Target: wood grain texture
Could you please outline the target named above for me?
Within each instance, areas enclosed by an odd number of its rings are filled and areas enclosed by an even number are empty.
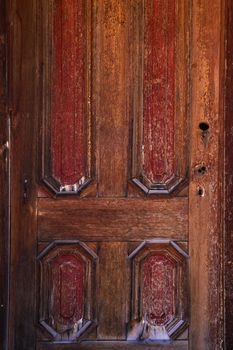
[[[67,329],[69,330],[73,328],[75,324],[83,317],[84,307],[84,288],[83,284],[84,280],[84,264],[78,257],[73,256],[71,251],[71,255],[66,255],[64,254],[58,257],[52,262],[51,271],[52,277],[51,304],[48,306],[51,307],[51,312],[50,316],[55,328],[59,333],[63,332]]]
[[[202,0],[192,1],[176,0],[176,24],[180,34],[176,39],[176,108],[176,116],[174,120],[175,167],[178,171],[178,176],[185,176],[187,168],[189,136],[191,140],[190,185],[189,196],[162,198],[149,197],[127,198],[127,181],[131,176],[129,170],[131,166],[131,127],[137,124],[132,147],[141,147],[142,135],[138,130],[141,122],[142,94],[142,63],[141,59],[143,34],[142,28],[143,0],[92,0],[93,7],[91,24],[93,35],[93,120],[99,196],[112,198],[45,198],[37,198],[37,208],[35,201],[37,189],[35,184],[37,152],[37,117],[42,108],[49,108],[43,104],[48,90],[43,72],[48,62],[42,51],[50,47],[48,41],[43,45],[44,35],[50,24],[47,16],[43,22],[47,1],[9,0],[9,65],[9,103],[13,111],[12,124],[13,143],[12,148],[12,209],[11,224],[12,228],[10,314],[10,343],[8,348],[13,350],[82,349],[169,349],[210,350],[222,348],[222,328],[221,219],[222,154],[223,116],[220,108],[223,88],[220,83],[222,77],[220,52],[223,41],[221,15],[223,1],[215,0],[210,4]],[[191,310],[190,347],[186,340],[160,344],[150,344],[102,341],[115,339],[124,340],[126,336],[126,327],[130,317],[130,275],[128,254],[139,242],[153,238],[165,238],[183,241],[184,247],[190,239],[189,248],[191,256],[190,269]],[[49,341],[50,337],[40,330],[37,312],[35,261],[37,252],[56,239],[82,240],[94,247],[99,258],[96,297],[90,294],[89,306],[94,299],[93,319],[99,322],[89,337],[100,340],[93,342],[70,343],[62,344]],[[191,50],[192,68],[192,132],[189,134],[187,120],[189,99],[187,85],[187,60]],[[139,178],[142,163],[138,154],[133,154],[133,176]],[[188,48],[189,30],[188,6],[192,6],[192,39],[190,52]],[[200,132],[199,121],[207,121],[210,127],[207,133]],[[86,195],[95,195],[95,187],[87,189]],[[27,179],[28,189],[24,199],[25,179]],[[132,53],[135,53],[137,65],[133,65]],[[45,87],[44,96],[37,96]],[[38,36],[34,34],[38,22]],[[37,41],[39,46],[37,52],[34,45]],[[64,4],[71,4],[70,0],[64,0]],[[206,170],[198,173],[200,166]],[[81,3],[90,4],[89,0]],[[203,195],[198,191],[203,188]],[[41,333],[36,340],[36,333]]]
[[[94,24],[95,30],[93,54],[95,58],[93,63],[94,79],[93,91],[94,97],[94,117],[96,125],[96,144],[95,142],[96,153],[98,184],[98,192],[100,197],[121,197],[126,195],[128,172],[129,123],[128,94],[128,48],[129,44],[128,29],[128,15],[130,2],[115,0],[94,0],[94,6],[95,20]]]
[[[9,252],[9,232],[8,228],[9,216],[8,210],[9,200],[9,155],[8,150],[3,147],[9,137],[8,132],[8,122],[6,106],[7,105],[6,82],[6,48],[7,44],[6,37],[6,2],[3,0],[0,3],[0,143],[0,199],[0,256],[0,303],[1,307],[0,312],[0,348],[4,350],[8,348],[7,329],[8,296],[9,266],[8,267]]]
[[[191,350],[198,348],[207,350],[222,349],[223,344],[222,303],[223,298],[222,271],[222,241],[223,237],[222,216],[222,196],[223,168],[222,164],[223,154],[223,117],[221,105],[223,98],[222,78],[224,66],[221,54],[223,40],[222,1],[216,0],[211,3],[211,8],[207,2],[198,0],[192,3],[192,85],[192,138],[191,161],[190,167],[192,170],[189,197],[190,195],[190,228],[189,232],[190,248],[190,267],[191,315],[190,346]],[[199,123],[205,121],[209,126],[209,137],[200,130]],[[200,164],[204,164],[205,172],[199,174],[196,170]]]
[[[160,254],[154,255],[146,258],[142,265],[142,306],[142,315],[147,315],[145,316],[149,321],[149,322],[155,325],[162,326],[173,318],[175,313],[175,304],[174,306],[176,284],[174,270],[174,264],[164,255]]]
[[[38,307],[37,341],[51,341],[71,343],[79,341],[82,339],[96,339],[96,326],[95,322],[96,316],[96,284],[96,264],[97,256],[95,252],[97,247],[95,243],[86,244],[75,240],[68,240],[64,241],[53,241],[50,243],[43,243],[39,245],[37,258],[38,262],[37,297]]]
[[[11,171],[11,244],[10,308],[9,327],[9,349],[20,350],[26,350],[35,348],[35,264],[36,240],[35,200],[36,196],[35,178],[36,174],[35,166],[36,154],[37,102],[35,97],[36,89],[36,51],[35,47],[36,39],[36,13],[35,2],[28,0],[10,0],[8,4],[8,15],[7,19],[10,24],[8,35],[9,43],[8,57],[9,71],[9,107],[12,111],[11,132],[12,136],[11,153]],[[25,184],[27,179],[27,190]]]
[[[5,20],[4,15],[6,15],[6,6],[5,1],[2,0],[0,3],[0,14],[1,18],[0,29],[0,73],[1,77],[0,94],[0,109],[1,115],[4,115],[6,111],[6,101],[7,103],[6,97],[7,99],[6,92],[6,43],[6,24]]]
[[[144,1],[144,21],[145,25],[144,32],[144,64],[143,105],[143,134],[144,174],[151,183],[165,181],[173,175],[174,171],[174,128],[175,106],[175,70],[176,10],[175,2],[169,0],[149,1]]]
[[[83,134],[83,118],[84,110],[83,106],[85,97],[85,89],[84,54],[85,36],[83,32],[85,17],[84,19],[83,0],[62,0],[64,1],[53,2],[53,12],[52,16],[53,26],[52,32],[53,36],[52,48],[53,52],[51,86],[51,144],[53,175],[61,183],[65,185],[71,185],[77,183],[85,173],[84,155]]]
[[[187,240],[188,234],[188,215],[187,217],[188,203],[187,198],[181,198],[166,200],[122,199],[101,200],[97,199],[69,200],[58,200],[41,198],[38,202],[38,234],[39,240],[64,239],[80,239],[86,241],[112,240],[131,241],[135,241],[142,240],[154,237],[163,237],[172,238],[176,240]]]
[[[92,9],[90,0],[86,1],[79,0],[47,1],[43,0],[38,7],[38,21],[39,35],[38,56],[40,63],[40,77],[41,107],[40,124],[41,128],[40,147],[41,172],[44,183],[54,192],[59,193],[69,192],[77,193],[90,181],[93,171],[91,132],[91,47],[91,27]]]
[[[95,278],[95,261],[97,258],[96,254],[86,245],[77,241],[54,241],[45,247],[37,257],[40,269],[40,278],[38,278],[39,323],[41,331],[46,331],[52,336],[54,341],[63,341],[70,342],[75,341],[90,328],[95,317],[94,305],[95,301],[95,294],[93,285]]]
[[[99,252],[98,291],[98,300],[97,323],[98,324],[97,335],[98,339],[123,340],[126,338],[126,326],[128,319],[128,308],[129,286],[129,273],[127,261],[127,243],[113,242],[115,243],[100,243],[99,248]]]
[[[233,91],[232,87],[233,81],[233,38],[232,34],[233,26],[233,3],[229,0],[226,4],[225,14],[226,18],[226,62],[226,78],[225,113],[226,113],[225,118],[225,190],[224,188],[225,196],[225,254],[224,258],[225,288],[225,343],[226,350],[231,350],[233,342],[233,331],[232,333],[233,325],[233,271],[233,155],[232,151],[233,147],[233,140],[232,136],[233,126]]]
[[[134,342],[127,342],[123,341],[107,342],[97,341],[99,342],[83,342],[78,345],[74,344],[64,345],[40,343],[37,347],[37,350],[48,350],[52,349],[61,350],[74,350],[78,349],[83,350],[119,350],[117,349],[126,350],[151,350],[155,349],[160,350],[188,350],[188,341],[176,341],[171,343],[155,344],[157,343],[151,344],[146,344]]]
[[[133,21],[130,34],[132,38],[131,49],[131,77],[132,81],[131,106],[133,121],[132,177],[134,182],[145,194],[168,194],[176,190],[182,189],[188,170],[189,145],[188,141],[189,129],[189,116],[188,112],[189,96],[188,76],[189,68],[188,62],[190,49],[188,44],[189,28],[189,2],[165,0],[167,1],[148,1],[135,3],[132,12]]]
[[[129,256],[132,263],[132,296],[131,327],[136,320],[145,320],[151,328],[150,336],[157,336],[156,326],[161,332],[160,337],[164,339],[176,339],[179,334],[186,328],[189,320],[188,309],[188,268],[187,270],[188,255],[177,245],[173,242],[160,240],[155,240],[139,245]],[[148,330],[143,332],[148,338]]]

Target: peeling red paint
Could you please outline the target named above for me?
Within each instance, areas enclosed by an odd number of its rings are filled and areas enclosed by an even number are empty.
[[[146,258],[142,265],[142,314],[144,318],[152,324],[156,326],[162,326],[171,321],[175,314],[175,268],[174,264],[166,255],[162,254],[155,254],[157,255],[152,255]]]
[[[51,99],[51,138],[52,166],[53,176],[59,180],[63,185],[71,185],[77,183],[80,178],[84,175],[84,159],[83,126],[83,116],[84,110],[83,106],[84,94],[84,67],[83,54],[84,50],[83,15],[83,0],[54,0],[53,23],[53,49],[52,53],[53,57],[52,70]]]
[[[75,328],[73,327],[77,324],[79,320],[83,318],[84,308],[84,270],[84,263],[77,257],[73,255],[60,255],[52,263],[51,269],[52,273],[52,284],[51,307],[51,313],[52,323],[55,329],[60,332]]]
[[[144,49],[144,87],[143,92],[144,104],[143,108],[144,112],[144,120],[143,124],[144,132],[143,138],[144,148],[144,175],[153,183],[164,182],[172,176],[174,172],[174,125],[175,103],[175,40],[176,30],[175,26],[176,22],[176,1],[172,0],[145,0],[145,26]]]

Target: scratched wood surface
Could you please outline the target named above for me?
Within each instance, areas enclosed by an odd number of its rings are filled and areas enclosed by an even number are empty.
[[[165,242],[161,242],[146,244],[142,246],[138,246],[129,256],[132,264],[132,292],[131,329],[136,320],[145,319],[149,329],[151,326],[162,327],[166,324],[164,332],[175,340],[177,335],[181,335],[185,329],[187,329],[189,317],[188,312],[187,273],[187,260],[188,256],[185,251],[180,250],[181,246]],[[177,326],[178,322],[181,326],[177,333]]]
[[[50,298],[48,309],[50,309],[50,313],[49,317],[53,325],[56,332],[63,333],[68,329],[71,334],[74,326],[84,315],[84,278],[85,274],[84,269],[84,262],[73,253],[68,251],[66,254],[63,254],[54,259],[51,263],[51,267],[49,273],[51,279],[50,284],[52,286],[49,292]],[[48,278],[44,275],[44,279]]]
[[[147,314],[148,320],[152,323],[159,325],[164,325],[164,323],[170,321],[174,317],[175,311],[175,305],[174,305],[176,289],[176,281],[174,278],[175,275],[174,270],[174,264],[165,256],[161,254],[155,254],[146,258],[142,265],[142,287],[141,285],[142,293],[142,315]]]
[[[97,164],[98,192],[100,197],[125,197],[127,190],[128,168],[129,154],[128,150],[129,144],[129,114],[128,101],[129,75],[128,65],[129,39],[128,35],[129,25],[129,12],[132,2],[100,0],[102,1],[93,1],[94,23],[96,35],[93,39],[93,56],[97,58],[93,62],[93,85],[94,103],[93,110],[96,126],[96,147],[95,151]]]
[[[232,330],[233,324],[233,278],[232,280],[233,272],[233,230],[232,232],[233,224],[233,188],[232,183],[233,169],[233,156],[232,152],[233,142],[232,136],[233,124],[233,103],[232,105],[233,93],[232,87],[233,79],[233,39],[232,35],[233,23],[233,5],[232,1],[226,1],[226,23],[227,27],[226,38],[226,90],[225,103],[226,107],[225,126],[225,148],[226,146],[225,155],[225,196],[226,204],[225,211],[226,209],[225,220],[225,253],[224,257],[225,289],[225,329],[226,335],[225,342],[226,350],[230,350],[233,343],[233,334]]]
[[[85,240],[121,240],[130,241],[148,239],[154,237],[165,237],[177,240],[188,240],[188,203],[187,198],[176,198],[168,200],[152,201],[140,199],[114,199],[104,200],[94,199],[90,200],[86,199],[81,201],[77,200],[68,200],[40,199],[38,203],[38,234],[39,240],[64,239],[73,239],[77,238]]]
[[[90,342],[83,342],[78,345],[73,344],[69,344],[69,346],[65,345],[52,344],[40,343],[37,346],[37,350],[50,350],[48,349],[59,350],[77,349],[86,350],[92,349],[97,350],[116,350],[120,349],[125,350],[151,350],[155,349],[160,350],[188,350],[188,341],[177,341],[169,344],[143,344],[132,342],[131,344],[124,342],[106,342],[108,341],[103,342],[99,341],[95,342],[88,341]]]
[[[178,1],[145,1],[134,4],[130,36],[132,37],[132,51],[131,55],[132,67],[131,77],[133,84],[131,100],[131,107],[134,118],[133,123],[132,172],[133,182],[146,193],[171,193],[185,178],[188,172],[189,136],[188,102],[189,90],[188,79],[189,71],[188,63],[189,51],[188,41],[189,37],[189,27],[188,2]]]
[[[48,154],[51,126],[44,118],[49,105],[52,82],[48,71],[49,59],[53,47],[47,37],[52,26],[59,28],[59,16],[52,20],[45,12],[54,1],[37,1],[37,8],[30,0],[10,0],[9,5],[9,55],[10,59],[9,88],[10,105],[13,109],[12,126],[12,208],[11,225],[12,229],[10,313],[9,327],[10,343],[9,348],[13,350],[82,349],[175,349],[196,350],[196,343],[200,349],[221,349],[222,336],[221,271],[221,159],[222,114],[221,109],[221,41],[221,0],[213,0],[211,7],[205,1],[185,2],[181,1],[103,0],[83,1],[78,3],[90,11],[87,29],[88,43],[85,48],[90,54],[88,60],[91,76],[85,73],[85,79],[90,79],[91,93],[88,89],[89,118],[82,132],[88,131],[88,149],[83,154],[88,176],[93,174],[95,178],[78,196],[57,196],[42,184],[41,178],[50,167]],[[179,300],[189,300],[189,290],[191,294],[191,320],[187,312],[188,330],[171,342],[147,344],[125,341],[131,318],[132,286],[132,268],[128,256],[139,244],[151,239],[157,248],[162,239],[178,241],[190,253],[189,276],[187,270],[183,279],[185,293]],[[76,343],[68,339],[63,345],[40,324],[39,306],[42,301],[39,291],[44,282],[49,283],[48,277],[42,282],[36,268],[36,257],[50,244],[59,245],[58,239],[66,245],[74,241],[84,245],[87,251],[93,250],[96,262],[92,270],[91,281],[96,282],[95,297],[90,286],[82,289],[89,297],[89,301],[84,302],[84,310],[94,303],[95,312],[90,316],[94,326],[85,332]],[[147,72],[143,75],[143,51],[144,39],[147,47],[162,47],[162,52],[167,52],[169,76],[163,77],[161,60],[155,60],[157,67],[152,67],[153,56],[147,56],[145,63],[159,78],[164,80],[158,93],[163,93],[166,83],[168,106],[163,106],[171,122],[165,132],[169,132],[162,149],[169,159],[165,168],[151,153],[150,163],[156,159],[156,176],[163,170],[169,177],[172,169],[178,169],[176,174],[178,179],[185,177],[189,168],[189,176],[178,198],[177,191],[167,197],[146,194],[139,190],[131,178],[140,177],[142,164],[141,158],[138,154],[143,139],[142,126],[143,96],[147,96],[148,90],[143,91],[143,78],[152,83]],[[73,10],[79,0],[63,0],[55,4],[69,7],[71,17],[67,32],[62,39],[66,41],[74,31]],[[75,64],[73,58],[67,55],[75,46],[66,43],[68,50],[63,56],[66,85]],[[152,40],[149,31],[144,38],[144,22],[156,31],[153,19],[159,27],[168,29],[164,43],[158,32]],[[64,293],[70,302],[65,306],[74,305],[77,296],[74,292],[78,282],[73,280],[68,269],[66,275],[72,283],[72,291],[66,288]],[[61,181],[73,182],[73,164],[64,165],[68,173],[59,176]],[[152,18],[148,8],[152,5],[167,16]],[[209,123],[209,130],[204,132],[199,127],[199,122]],[[65,148],[69,151],[72,141],[65,133]],[[72,108],[71,96],[64,94],[65,102]],[[180,314],[186,313],[186,306],[181,303]],[[189,78],[189,54],[193,70]],[[166,299],[163,293],[159,296],[160,302]],[[166,261],[160,260],[166,270]],[[45,154],[46,165],[41,163]],[[176,36],[171,30],[176,26]],[[176,283],[176,293],[181,284]],[[74,89],[72,81],[68,88]],[[174,109],[176,113],[174,120],[172,116]],[[148,133],[155,132],[154,126]],[[146,138],[148,149],[150,140]],[[190,152],[192,157],[188,166]]]
[[[223,292],[222,277],[222,246],[223,230],[221,212],[222,208],[223,154],[223,117],[221,105],[223,101],[222,77],[224,64],[222,53],[223,33],[221,29],[223,24],[222,19],[223,2],[218,0],[210,7],[206,1],[194,1],[192,8],[192,52],[191,63],[193,68],[192,73],[192,142],[190,167],[192,171],[189,194],[189,236],[190,258],[191,323],[190,340],[191,349],[195,349],[197,345],[202,350],[221,349],[223,345],[223,333],[221,320],[223,316],[222,311]],[[203,172],[196,171],[200,163],[204,165]],[[208,125],[207,130],[202,130],[201,122]]]
[[[128,301],[130,289],[127,259],[127,243],[123,242],[105,242],[100,244],[99,249],[99,253],[98,290],[98,301],[97,320],[98,324],[97,337],[100,341],[102,339],[119,340],[125,340],[126,336],[126,325],[128,321]]]
[[[85,20],[83,8],[83,2],[79,0],[65,0],[67,1],[54,2],[52,15],[53,27],[53,41],[52,45],[53,51],[52,69],[51,104],[51,142],[52,162],[53,168],[52,173],[63,185],[75,184],[85,173],[84,157],[85,158],[83,139],[83,127],[85,94],[84,53],[85,37],[83,20]]]
[[[7,140],[7,122],[6,105],[7,101],[6,88],[6,47],[7,43],[6,38],[6,6],[5,1],[0,1],[0,138],[1,142],[0,147],[0,195],[1,199],[0,204],[0,239],[1,243],[0,248],[0,264],[2,268],[0,270],[0,305],[2,305],[0,312],[0,349],[7,345],[7,329],[8,291],[8,260],[9,256],[8,245],[8,223],[9,217],[7,208],[9,203],[8,198],[8,179],[9,171],[8,166],[9,164],[7,158],[9,154],[7,149],[4,149],[4,145]]]
[[[35,265],[36,231],[35,198],[36,200],[35,185],[36,172],[35,167],[36,155],[37,101],[35,97],[36,87],[36,13],[35,2],[28,0],[12,0],[7,3],[8,9],[7,19],[10,24],[9,32],[8,71],[9,84],[8,107],[12,110],[11,123],[11,133],[12,139],[11,150],[11,243],[10,285],[10,311],[8,323],[9,329],[9,340],[8,349],[21,350],[35,348],[35,329],[34,325],[35,319]]]
[[[175,106],[175,76],[176,18],[176,5],[175,1],[163,0],[157,1],[145,1],[144,6],[144,31],[145,35],[144,44],[144,60],[143,105],[143,122],[144,130],[143,134],[144,156],[144,175],[153,183],[165,181],[173,175],[174,171],[174,128]]]
[[[84,183],[88,181],[92,175],[91,164],[92,156],[91,133],[91,102],[90,98],[91,80],[91,69],[90,65],[91,55],[91,1],[73,0],[68,0],[55,2],[51,0],[38,2],[38,30],[40,34],[37,45],[40,70],[40,83],[43,88],[41,92],[40,108],[43,112],[39,117],[41,129],[40,142],[39,146],[41,154],[39,165],[43,180],[52,191],[60,193],[61,189],[77,192]]]

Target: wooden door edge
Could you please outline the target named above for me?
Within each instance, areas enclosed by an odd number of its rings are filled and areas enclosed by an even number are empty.
[[[225,324],[224,328],[225,338],[225,350],[229,350],[232,348],[233,338],[233,334],[232,330],[233,324],[233,248],[233,184],[232,180],[233,176],[233,137],[232,133],[233,127],[233,38],[232,34],[233,28],[233,4],[231,0],[226,0],[225,21],[226,24],[225,29],[225,105],[225,123],[224,127],[225,131],[225,144],[224,175],[225,179],[224,188],[224,223],[225,221],[224,230],[224,308]]]
[[[224,115],[223,110],[225,77],[224,70],[225,53],[224,48],[225,0],[213,0],[210,7],[207,1],[193,1],[192,4],[191,63],[191,132],[193,136],[191,145],[189,202],[190,214],[189,228],[190,260],[190,305],[191,311],[190,334],[190,350],[195,350],[197,345],[199,349],[223,349],[224,344],[223,281],[223,188],[224,183],[223,160],[224,144],[223,139],[224,131]],[[201,165],[204,166],[205,172],[199,176],[194,170]],[[208,133],[201,129],[204,122],[207,127]]]
[[[8,348],[8,311],[9,299],[8,295],[9,277],[9,156],[8,121],[9,121],[7,113],[7,37],[7,23],[6,16],[7,0],[0,0],[0,348],[4,350]]]

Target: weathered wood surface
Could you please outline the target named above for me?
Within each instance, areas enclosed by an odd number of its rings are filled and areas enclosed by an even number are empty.
[[[231,0],[227,0],[226,3],[226,54],[226,82],[225,111],[226,111],[225,122],[225,195],[225,257],[224,269],[225,275],[225,342],[226,350],[231,350],[233,342],[233,281],[233,203],[233,139],[232,135],[233,127],[233,88],[232,90],[233,82],[233,38],[232,34],[233,28],[233,3]]]
[[[41,91],[39,123],[41,127],[41,135],[39,145],[40,154],[39,161],[39,170],[45,183],[53,192],[68,191],[78,192],[84,183],[88,182],[92,174],[91,166],[95,166],[92,160],[91,120],[91,66],[90,62],[92,53],[91,42],[91,30],[92,14],[91,1],[71,0],[56,2],[43,0],[39,3],[37,8],[38,26],[38,59],[40,70],[40,83]]]
[[[97,300],[98,300],[97,315],[97,322],[98,326],[97,331],[97,338],[105,340],[107,339],[114,340],[126,340],[126,325],[128,321],[129,296],[130,294],[130,277],[128,269],[127,252],[128,245],[124,242],[111,242],[106,243],[100,243],[98,252],[99,256],[98,285]]]
[[[7,321],[8,299],[8,266],[9,250],[8,241],[9,237],[8,224],[9,217],[8,212],[8,206],[9,202],[8,198],[9,192],[9,185],[8,181],[9,171],[9,155],[8,151],[4,146],[4,145],[8,138],[8,124],[6,110],[7,97],[6,94],[6,47],[7,43],[6,38],[6,2],[2,0],[0,2],[0,199],[1,197],[0,204],[0,256],[0,303],[1,307],[0,310],[0,348],[3,349],[7,346]]]
[[[181,240],[185,243],[190,240],[189,249],[191,253],[190,266],[191,317],[189,350],[203,349],[207,350],[220,349],[222,340],[221,237],[221,164],[222,140],[221,81],[222,76],[220,55],[222,39],[221,0],[213,0],[211,6],[204,1],[186,2],[191,8],[193,26],[191,43],[192,85],[191,101],[185,94],[179,96],[183,104],[179,111],[182,124],[188,117],[188,104],[190,104],[192,121],[190,137],[191,141],[190,184],[189,196],[184,192],[184,197],[154,197],[127,198],[127,182],[131,177],[133,140],[132,135],[134,94],[140,97],[140,88],[136,86],[137,94],[132,86],[138,84],[137,79],[133,79],[133,61],[129,56],[138,55],[140,43],[141,0],[93,0],[92,41],[93,52],[92,59],[93,78],[92,83],[92,120],[95,131],[92,140],[95,147],[96,171],[96,180],[82,196],[95,196],[95,189],[100,198],[45,198],[38,198],[35,207],[35,177],[40,181],[41,165],[34,165],[40,156],[41,145],[37,154],[37,119],[37,112],[41,113],[41,104],[43,85],[41,78],[44,67],[42,37],[39,31],[36,38],[36,21],[42,32],[41,4],[26,0],[11,0],[9,4],[10,42],[9,102],[13,111],[12,126],[13,143],[12,148],[12,241],[10,311],[10,350],[27,350],[36,348],[36,332],[39,328],[38,311],[39,296],[35,284],[35,263],[38,247],[58,239],[69,240],[81,240],[93,243],[100,262],[96,271],[98,292],[96,309],[100,311],[92,317],[98,322],[96,329],[92,330],[90,338],[125,339],[130,303],[130,270],[127,265],[127,256],[141,241],[154,238]],[[121,342],[87,342],[79,344],[64,344],[40,342],[39,339],[49,339],[44,332],[38,340],[37,350],[93,349],[188,349],[187,341],[159,344],[145,344]],[[188,145],[181,134],[182,173],[188,158]],[[209,122],[209,130],[204,132],[199,129],[199,122]],[[183,61],[183,56],[188,43],[179,42]],[[179,23],[185,23],[182,17],[186,11],[180,11]],[[186,87],[186,80],[181,78],[178,84]],[[138,24],[137,32],[131,37],[130,32],[135,30]],[[188,41],[188,32],[182,38]],[[27,178],[28,190],[23,182]],[[39,87],[35,82],[35,74],[38,79]],[[138,65],[143,63],[137,57]],[[186,31],[186,27],[182,25],[182,31]],[[131,197],[137,192],[131,191]],[[34,43],[38,44],[36,52]]]
[[[93,109],[96,128],[96,134],[95,151],[97,166],[97,175],[99,196],[104,197],[124,197],[126,193],[128,175],[129,145],[129,109],[128,92],[130,80],[129,79],[129,73],[128,56],[130,43],[128,33],[130,5],[132,7],[132,1],[102,0],[93,2],[95,36],[93,38],[93,81]]]
[[[51,81],[51,146],[53,174],[63,185],[71,185],[77,183],[85,173],[84,134],[83,136],[84,127],[83,123],[84,119],[85,93],[85,66],[84,62],[85,32],[85,26],[84,3],[81,1],[70,1],[54,2],[52,14],[50,20],[53,24],[52,53]]]
[[[187,198],[176,198],[167,200],[119,199],[100,200],[96,199],[71,200],[64,200],[44,199],[40,198],[38,204],[38,234],[39,240],[63,239],[102,240],[121,240],[128,241],[142,240],[154,237],[165,237],[177,240],[187,240],[188,236],[188,202]]]
[[[197,0],[192,3],[192,54],[191,58],[192,72],[192,96],[191,105],[192,123],[191,128],[192,140],[190,169],[192,169],[189,196],[189,236],[190,258],[190,287],[191,297],[190,304],[191,308],[190,349],[194,350],[199,349],[211,350],[222,348],[223,341],[222,306],[223,296],[222,273],[222,250],[223,230],[221,214],[222,210],[222,195],[221,191],[223,179],[223,115],[221,107],[223,100],[222,76],[224,67],[222,56],[223,31],[222,12],[223,1],[215,0],[210,4],[205,1]],[[209,129],[204,131],[199,128],[202,121],[209,125]]]
[[[171,338],[176,338],[177,334],[182,332],[186,326],[189,319],[188,302],[188,293],[187,268],[188,256],[185,252],[181,250],[181,247],[173,243],[160,240],[160,242],[149,242],[143,245],[138,246],[129,256],[132,264],[132,287],[131,296],[132,300],[131,315],[131,325],[135,323],[135,320],[144,319],[151,325],[161,326],[166,324],[166,330]],[[140,333],[140,329],[138,329],[137,334]],[[134,333],[131,329],[131,336]],[[146,332],[143,336],[148,336]]]
[[[64,345],[40,343],[37,346],[37,350],[48,350],[52,349],[61,350],[72,350],[76,349],[85,350],[119,350],[117,349],[126,350],[154,350],[152,349],[161,350],[188,350],[188,341],[178,341],[170,343],[158,344],[144,344],[135,342],[129,343],[131,342],[105,342],[99,341],[97,342],[83,342],[79,344],[74,344]]]
[[[130,29],[131,45],[131,79],[132,83],[129,91],[131,95],[131,106],[133,121],[132,172],[133,182],[145,192],[154,193],[169,193],[181,189],[181,185],[188,173],[189,143],[189,118],[188,109],[189,87],[188,83],[189,69],[188,59],[189,55],[189,2],[177,1],[139,1],[134,3],[132,7],[132,24]]]
[[[36,226],[35,205],[35,182],[36,172],[35,168],[36,154],[36,101],[35,97],[36,87],[36,52],[35,48],[36,38],[36,15],[35,2],[30,0],[12,0],[7,3],[9,12],[7,18],[10,27],[8,35],[9,43],[8,59],[9,75],[9,107],[12,111],[11,131],[12,135],[11,154],[11,249],[10,294],[9,339],[9,349],[20,350],[27,350],[35,347],[35,277]]]
[[[175,107],[175,59],[176,37],[176,6],[175,2],[165,0],[153,1],[149,0],[144,2],[144,67],[143,72],[144,76],[143,85],[143,99],[144,103],[143,108],[143,140],[144,150],[141,151],[144,155],[144,172],[146,177],[153,183],[167,181],[174,173],[174,129]]]

